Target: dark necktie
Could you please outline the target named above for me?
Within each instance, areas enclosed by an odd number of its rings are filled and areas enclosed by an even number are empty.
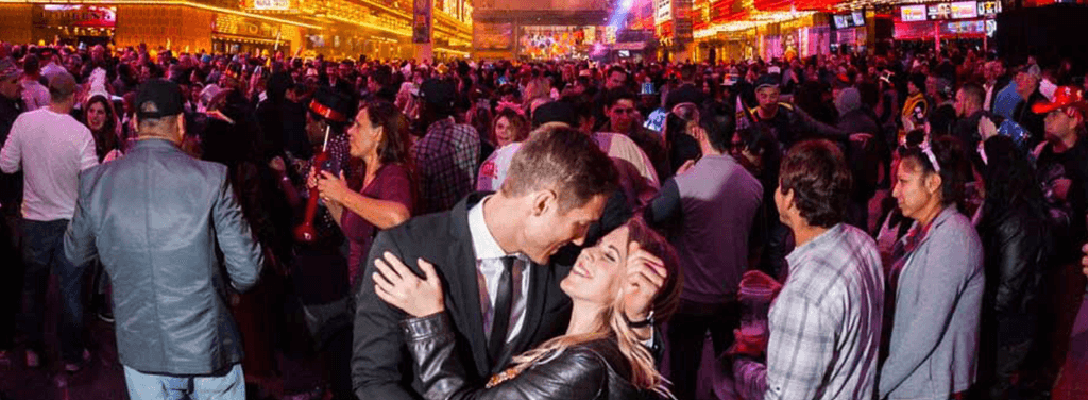
[[[497,287],[496,299],[493,311],[492,325],[488,351],[490,359],[494,363],[498,362],[506,345],[507,333],[509,326],[513,300],[512,269],[516,258],[513,256],[505,256],[500,258],[504,268],[500,275]]]

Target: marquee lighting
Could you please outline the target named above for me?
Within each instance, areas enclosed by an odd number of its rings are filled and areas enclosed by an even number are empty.
[[[363,27],[386,32],[401,36],[408,37],[412,36],[410,30],[401,30],[384,27],[377,25],[338,16],[327,16],[327,18],[338,21]]]
[[[834,8],[839,11],[843,11],[860,10],[867,6],[882,5],[891,6],[898,5],[921,4],[932,3],[932,0],[850,0],[835,4]]]
[[[322,27],[297,21],[287,20],[270,16],[245,12],[184,0],[164,0],[160,1],[144,0],[0,0],[0,4],[6,3],[10,4],[14,3],[19,4],[96,4],[119,5],[174,5],[187,6],[221,13],[247,17],[286,24],[302,27],[315,30],[324,30]]]
[[[772,23],[787,21],[810,16],[816,14],[815,12],[804,12],[791,11],[787,12],[753,12],[749,13],[742,19],[720,23],[712,24],[706,29],[696,31],[693,35],[697,38],[703,38],[715,36],[719,33],[728,33],[742,31],[760,27]]]

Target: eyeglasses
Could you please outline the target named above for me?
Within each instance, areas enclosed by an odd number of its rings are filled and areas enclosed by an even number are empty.
[[[613,112],[611,113],[624,115],[625,114],[634,114],[635,110],[631,109],[615,109],[611,111]]]

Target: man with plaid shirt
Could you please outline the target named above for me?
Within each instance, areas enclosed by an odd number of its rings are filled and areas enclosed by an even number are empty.
[[[422,114],[428,126],[425,136],[415,143],[411,151],[419,179],[421,215],[450,210],[461,199],[474,191],[475,185],[475,174],[479,166],[480,138],[475,129],[470,125],[456,123],[453,117],[457,90],[453,83],[439,80],[431,80],[423,83],[419,93],[424,100]]]
[[[850,174],[842,154],[834,144],[822,140],[803,142],[793,147],[782,162],[779,188],[775,193],[775,201],[783,221],[794,233],[798,247],[787,256],[789,276],[782,286],[760,271],[747,272],[740,286],[771,286],[778,294],[769,311],[769,334],[765,365],[753,360],[764,352],[755,341],[736,332],[737,342],[733,367],[736,391],[747,400],[768,399],[870,399],[875,392],[882,324],[884,292],[884,278],[878,251],[874,241],[864,232],[844,223],[850,192]]]

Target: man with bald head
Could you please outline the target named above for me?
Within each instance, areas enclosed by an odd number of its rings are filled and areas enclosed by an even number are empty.
[[[225,302],[229,295],[256,285],[263,256],[236,199],[224,165],[194,159],[178,147],[185,133],[184,100],[176,83],[154,78],[141,86],[135,98],[138,142],[120,159],[80,173],[76,211],[63,241],[66,258],[76,265],[98,257],[111,278],[115,308],[118,357],[123,367],[130,398],[134,400],[212,399],[239,400],[245,399],[239,331]]]

